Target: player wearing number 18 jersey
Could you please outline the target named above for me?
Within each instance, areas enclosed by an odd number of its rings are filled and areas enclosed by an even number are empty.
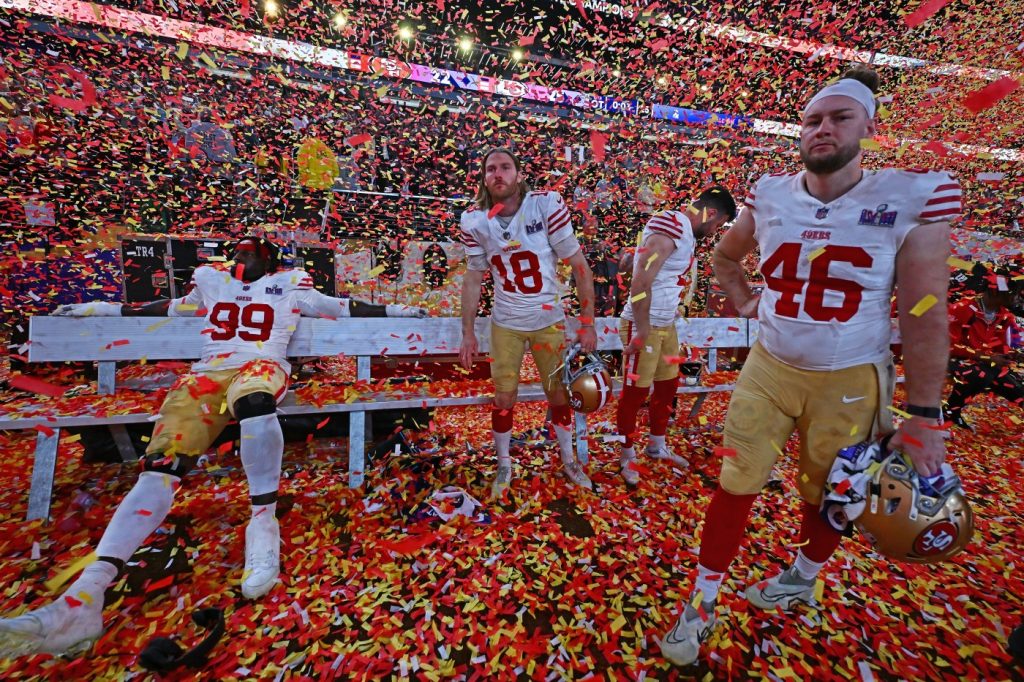
[[[183,298],[133,306],[110,303],[85,303],[60,307],[55,314],[75,316],[105,315],[204,316],[209,324],[201,359],[166,395],[137,482],[118,507],[96,549],[97,560],[87,566],[62,597],[48,605],[15,618],[0,620],[0,658],[43,652],[58,654],[83,652],[102,632],[103,593],[139,546],[166,518],[181,480],[232,418],[239,419],[241,433],[240,456],[249,486],[252,517],[245,530],[246,548],[241,590],[246,598],[257,598],[271,590],[279,575],[279,531],[275,513],[284,441],[275,405],[285,392],[289,370],[285,351],[301,315],[324,317],[375,316],[423,316],[425,311],[404,306],[377,306],[325,296],[314,290],[309,276],[301,270],[277,271],[277,248],[262,238],[246,238],[237,243],[233,264],[227,270],[199,267],[193,275],[194,288]]]
[[[556,269],[558,258],[568,263],[572,268],[582,312],[579,342],[586,353],[595,350],[593,276],[572,229],[570,212],[558,192],[530,192],[522,176],[518,158],[507,149],[491,149],[483,156],[477,206],[462,213],[461,231],[469,266],[463,281],[462,302],[463,339],[459,359],[469,369],[478,348],[474,327],[483,274],[490,270],[495,292],[490,331],[491,374],[496,389],[492,420],[498,466],[491,493],[498,496],[510,483],[512,472],[509,448],[521,365],[527,343],[540,374],[549,404],[566,476],[575,484],[590,489],[592,485],[574,453],[570,428],[571,416],[567,393],[558,376],[565,344],[564,312],[559,300],[560,286]]]
[[[759,338],[742,370],[730,402],[724,432],[724,445],[735,452],[723,459],[719,485],[706,512],[693,596],[661,643],[663,655],[676,664],[691,664],[716,623],[716,604],[721,583],[741,544],[752,504],[767,480],[780,450],[795,429],[801,437],[796,485],[803,500],[799,550],[792,566],[747,588],[746,598],[761,609],[776,610],[812,600],[818,574],[842,538],[819,514],[823,486],[839,449],[893,429],[887,411],[892,398],[893,372],[889,350],[891,296],[895,285],[904,358],[909,417],[892,436],[891,446],[908,454],[919,474],[936,474],[946,451],[937,422],[948,353],[946,310],[950,220],[960,212],[960,187],[947,173],[861,169],[861,140],[875,135],[877,74],[858,68],[815,94],[803,112],[800,151],[806,169],[796,175],[762,177],[749,196],[746,209],[718,244],[714,258],[715,275],[742,315],[759,318]],[[765,288],[759,300],[749,288],[740,260],[759,247]]]

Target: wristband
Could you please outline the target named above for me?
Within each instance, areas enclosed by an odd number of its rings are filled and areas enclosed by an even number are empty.
[[[904,410],[908,415],[938,420],[942,418],[941,408],[937,407],[926,407],[910,404],[909,403],[905,405]]]

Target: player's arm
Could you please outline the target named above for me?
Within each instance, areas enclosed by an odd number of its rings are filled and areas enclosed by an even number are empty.
[[[748,208],[742,211],[730,229],[723,234],[714,251],[712,260],[715,277],[722,289],[742,316],[750,318],[756,316],[759,297],[755,295],[749,285],[745,271],[741,261],[757,247],[755,236],[755,222],[752,211]]]
[[[584,352],[594,352],[597,344],[594,326],[595,320],[594,280],[592,271],[583,253],[582,249],[578,249],[575,253],[566,259],[572,270],[575,282],[577,297],[580,303],[581,313],[579,318],[580,328],[578,332],[579,343]]]
[[[427,317],[427,311],[422,308],[398,304],[377,305],[351,299],[331,297],[313,289],[304,289],[298,299],[300,313],[306,316],[332,319],[354,317]]]
[[[483,255],[468,256],[469,266],[463,277],[461,299],[462,340],[460,347],[460,363],[465,369],[470,369],[478,349],[478,344],[475,333],[475,322],[481,296],[481,287],[484,273],[487,268],[486,259]]]
[[[948,221],[921,224],[909,232],[896,257],[896,278],[898,317],[903,347],[907,404],[927,408],[939,408],[946,377],[950,343],[947,301],[949,274],[947,262],[950,251],[950,230]],[[937,473],[946,455],[943,433],[935,428],[937,420],[913,416],[903,423],[892,442],[909,455],[917,471],[925,476]]]
[[[653,282],[664,264],[675,248],[673,240],[664,234],[651,233],[638,250],[633,262],[633,269],[631,278],[630,299],[636,331],[624,353],[631,354],[638,352],[642,349],[650,332],[650,312]]]
[[[186,317],[194,315],[195,311],[201,309],[202,297],[198,286],[193,286],[190,292],[186,296],[176,299],[161,299],[144,303],[125,304],[113,302],[97,302],[62,305],[52,314],[59,316],[85,317],[92,316],[104,317],[109,316],[119,317],[140,316],[153,317],[176,316]]]

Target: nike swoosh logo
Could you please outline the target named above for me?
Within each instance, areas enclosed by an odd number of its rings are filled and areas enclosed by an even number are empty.
[[[842,398],[842,402],[845,404],[853,403],[864,399],[866,396],[861,396],[857,397],[849,398],[844,395]]]

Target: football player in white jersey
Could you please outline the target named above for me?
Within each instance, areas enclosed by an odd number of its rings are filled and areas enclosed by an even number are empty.
[[[335,318],[359,316],[426,316],[422,309],[398,305],[378,306],[326,296],[316,291],[308,274],[301,270],[277,270],[277,248],[264,238],[248,237],[239,241],[228,270],[202,265],[193,274],[194,287],[185,297],[139,305],[99,302],[61,306],[54,314],[76,316],[204,316],[210,325],[199,362],[170,389],[161,407],[137,483],[118,506],[95,551],[97,557],[58,600],[16,618],[0,619],[0,656],[9,657],[38,653],[75,654],[85,651],[102,633],[103,594],[144,540],[163,523],[172,506],[175,491],[183,478],[233,417],[241,426],[240,456],[249,486],[252,517],[246,529],[245,567],[240,587],[244,596],[251,599],[265,595],[275,585],[279,574],[279,529],[275,514],[284,442],[275,407],[286,391],[290,368],[284,354],[300,315]]]
[[[689,463],[666,445],[666,432],[678,384],[679,366],[666,358],[679,355],[679,343],[675,325],[681,297],[688,288],[695,256],[696,241],[712,235],[727,222],[735,219],[736,205],[731,195],[723,186],[706,189],[685,211],[670,210],[655,214],[645,225],[633,264],[630,293],[621,316],[620,331],[623,347],[623,387],[617,407],[617,429],[624,442],[620,454],[621,475],[628,485],[635,486],[639,481],[639,471],[632,466],[635,460],[636,418],[644,401],[651,392],[649,412],[650,436],[646,453],[651,458],[670,461],[685,468]]]
[[[581,308],[579,339],[583,352],[595,350],[593,275],[572,229],[569,209],[556,191],[530,191],[521,172],[520,161],[509,149],[493,148],[483,156],[476,206],[461,215],[461,231],[469,266],[463,281],[461,362],[468,370],[479,348],[474,328],[483,274],[490,270],[494,283],[494,300],[491,319],[491,373],[495,388],[492,422],[498,466],[491,493],[499,496],[509,485],[513,474],[509,448],[521,366],[527,343],[539,370],[549,405],[566,477],[575,484],[592,490],[592,483],[578,461],[573,448],[570,405],[559,371],[565,346],[565,316],[559,297],[561,284],[557,271],[558,258],[570,264]]]
[[[800,151],[805,169],[797,174],[763,176],[748,196],[747,207],[719,242],[714,257],[715,276],[742,315],[760,320],[759,338],[742,370],[729,405],[723,443],[733,451],[723,458],[720,482],[706,513],[693,596],[661,643],[662,654],[677,665],[691,664],[716,623],[716,604],[721,583],[744,538],[750,508],[771,473],[775,461],[794,429],[800,433],[799,469],[796,484],[803,501],[799,550],[790,568],[748,587],[745,597],[756,606],[774,611],[812,600],[818,573],[842,539],[819,514],[823,486],[839,449],[893,429],[889,414],[894,378],[889,350],[891,295],[895,287],[904,355],[908,417],[892,437],[892,446],[906,453],[922,476],[936,474],[946,455],[940,408],[948,354],[947,304],[949,223],[960,211],[960,185],[946,172],[862,169],[861,141],[875,135],[877,74],[861,67],[815,93],[802,113]],[[757,247],[766,288],[758,299],[749,288],[741,260]]]

